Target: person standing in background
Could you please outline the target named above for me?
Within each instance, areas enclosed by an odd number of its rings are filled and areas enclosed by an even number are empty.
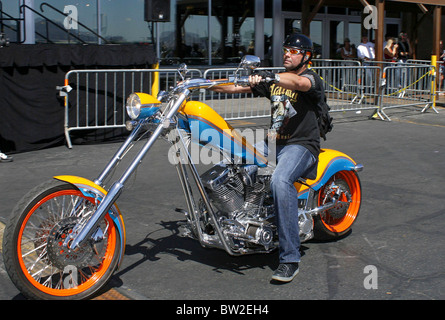
[[[373,43],[368,41],[368,36],[364,35],[363,37],[362,35],[362,41],[358,47],[357,48],[357,56],[360,60],[367,61],[371,61],[375,59],[375,52],[374,45]]]
[[[407,60],[411,58],[412,53],[411,48],[408,37],[406,33],[402,31],[399,35],[398,48],[398,58],[399,62],[406,63]]]
[[[1,152],[1,149],[0,151],[0,162],[11,162],[13,161],[13,157],[9,156],[8,156],[5,154]]]
[[[350,45],[350,40],[349,38],[345,38],[344,42],[344,46],[341,49],[341,55],[343,59],[347,60],[351,60],[356,58],[357,56],[354,47]]]
[[[386,45],[384,48],[384,57],[385,61],[390,61],[395,62],[397,57],[397,52],[398,46],[392,38],[388,40]]]

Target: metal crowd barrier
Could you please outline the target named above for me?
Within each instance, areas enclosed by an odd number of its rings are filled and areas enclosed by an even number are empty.
[[[433,101],[435,92],[434,88],[435,84],[435,68],[431,65],[416,65],[407,63],[383,68],[382,86],[378,114],[389,120],[391,120],[385,112],[386,109],[416,106],[422,107],[422,113],[431,107],[437,114]]]
[[[350,65],[322,66],[312,68],[323,80],[324,86],[331,112],[337,112],[371,110],[376,110],[376,114],[383,120],[391,120],[385,111],[386,109],[410,106],[423,106],[422,113],[431,107],[437,112],[433,104],[433,93],[431,85],[435,78],[434,67],[429,65],[419,65],[384,62],[374,62],[361,65]],[[256,98],[251,94],[235,95],[210,92],[206,92],[201,98],[227,120],[270,116],[270,105],[268,100],[264,98]],[[204,77],[212,79],[224,78],[233,72],[236,68],[221,68],[217,69],[209,69],[204,72]],[[277,72],[284,68],[266,68]]]
[[[64,130],[67,143],[69,148],[72,148],[70,132],[78,130],[82,130],[122,128],[125,127],[126,117],[126,111],[125,106],[128,95],[133,92],[151,92],[153,84],[153,76],[155,72],[159,72],[159,86],[161,90],[166,90],[171,86],[175,85],[179,79],[179,75],[176,69],[96,69],[92,70],[73,70],[68,72],[65,76],[65,86],[56,88],[60,90],[60,94],[65,97],[65,109]],[[189,73],[193,76],[198,77],[202,76],[201,70],[196,69],[189,69]]]
[[[433,66],[424,64],[386,64],[382,66],[377,63],[357,65],[355,61],[340,64],[335,61],[334,66],[317,63],[312,69],[322,78],[331,112],[356,111],[375,109],[375,113],[383,120],[391,120],[385,111],[392,108],[411,106],[422,106],[422,113],[432,107],[437,113],[433,103],[435,95],[433,84],[435,80],[435,71]],[[65,97],[65,131],[68,147],[72,148],[70,132],[77,130],[108,129],[125,127],[126,115],[125,105],[127,96],[134,91],[152,93],[154,73],[159,72],[159,90],[166,90],[180,79],[176,69],[121,69],[95,70],[72,70],[65,75],[65,86],[59,88],[61,95]],[[255,97],[251,94],[225,94],[204,90],[191,99],[198,99],[208,104],[227,120],[253,118],[270,116],[270,104],[268,99]],[[210,79],[225,78],[232,74],[237,68],[215,68],[206,70],[203,74],[199,69],[189,69],[189,77],[202,77]],[[262,68],[276,72],[284,71],[284,68]]]
[[[358,66],[353,63],[349,65],[330,67],[326,66],[322,67],[312,67],[312,70],[318,73],[323,81],[329,104],[332,112],[349,111],[355,111],[367,109],[376,109],[377,90],[379,71],[379,67],[365,66]],[[219,113],[227,120],[270,116],[270,104],[269,100],[265,98],[255,97],[251,94],[235,94],[217,93],[209,91],[204,91],[201,100],[205,102]],[[204,78],[214,79],[225,78],[234,72],[237,68],[215,68],[204,71]],[[277,72],[284,71],[284,68],[259,68],[259,70],[265,69]]]
[[[311,61],[312,67],[334,67],[355,66],[361,66],[361,65],[360,61],[356,60],[352,60],[334,59],[312,59]]]
[[[445,61],[443,60],[437,60],[437,74],[436,72],[437,80],[438,80],[437,83],[436,96],[441,95],[445,95]]]
[[[372,66],[344,66],[340,67],[318,67],[312,68],[321,78],[323,81],[328,102],[332,112],[355,111],[370,109],[375,109],[378,95],[379,72],[380,68]]]

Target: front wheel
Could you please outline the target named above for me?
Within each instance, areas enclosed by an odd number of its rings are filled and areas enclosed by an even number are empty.
[[[86,196],[74,186],[68,183],[55,180],[51,180],[35,188],[22,198],[13,211],[4,233],[3,252],[6,269],[11,279],[18,289],[27,297],[33,299],[86,299],[92,296],[108,282],[117,266],[121,248],[119,235],[116,226],[108,213],[99,225],[104,235],[94,241],[87,241],[77,249],[73,251],[63,246],[64,240],[73,231],[75,226],[87,220],[96,209],[99,203],[96,198]]]
[[[319,207],[331,202],[335,198],[339,199],[337,203],[334,207],[315,217],[314,221],[315,223],[314,227],[315,237],[324,240],[338,238],[348,233],[358,216],[361,204],[361,184],[358,174],[354,171],[345,171],[338,172],[330,178],[328,182],[319,190],[317,200]]]

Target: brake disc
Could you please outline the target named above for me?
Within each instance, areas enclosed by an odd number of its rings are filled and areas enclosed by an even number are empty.
[[[95,255],[95,251],[91,243],[87,241],[75,250],[70,250],[69,247],[64,246],[64,242],[70,235],[78,222],[79,218],[75,217],[70,217],[60,221],[53,227],[48,236],[47,249],[48,257],[52,264],[56,267],[63,270],[68,265],[77,267],[78,268],[82,268],[89,265]]]

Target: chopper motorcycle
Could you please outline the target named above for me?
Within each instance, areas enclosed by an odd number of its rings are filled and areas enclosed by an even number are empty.
[[[212,80],[204,79],[185,79],[186,67],[179,70],[183,81],[167,92],[161,92],[157,98],[145,93],[132,93],[127,100],[127,112],[131,119],[128,124],[132,131],[96,180],[67,175],[57,176],[33,189],[18,202],[4,231],[3,252],[6,269],[13,283],[26,297],[34,299],[86,299],[95,295],[107,282],[123,260],[126,236],[123,218],[116,202],[127,181],[158,138],[163,138],[171,143],[170,161],[175,164],[186,202],[187,210],[176,210],[185,214],[186,219],[180,227],[182,235],[196,239],[202,246],[222,249],[232,256],[272,252],[277,246],[277,229],[275,225],[273,200],[270,191],[270,180],[275,165],[227,123],[222,117],[206,104],[188,99],[194,91],[230,84],[248,85],[248,77],[238,74],[239,69],[254,69],[259,66],[259,57],[245,56],[235,74],[227,79]],[[304,242],[313,238],[336,239],[349,232],[359,213],[361,201],[361,187],[358,173],[364,167],[345,154],[335,150],[321,149],[316,174],[296,181],[294,185],[298,191],[300,240]],[[199,174],[190,151],[192,142],[216,150],[224,155],[224,160],[212,165],[205,173]],[[146,141],[120,177],[106,191],[104,182],[140,136],[145,136]]]

